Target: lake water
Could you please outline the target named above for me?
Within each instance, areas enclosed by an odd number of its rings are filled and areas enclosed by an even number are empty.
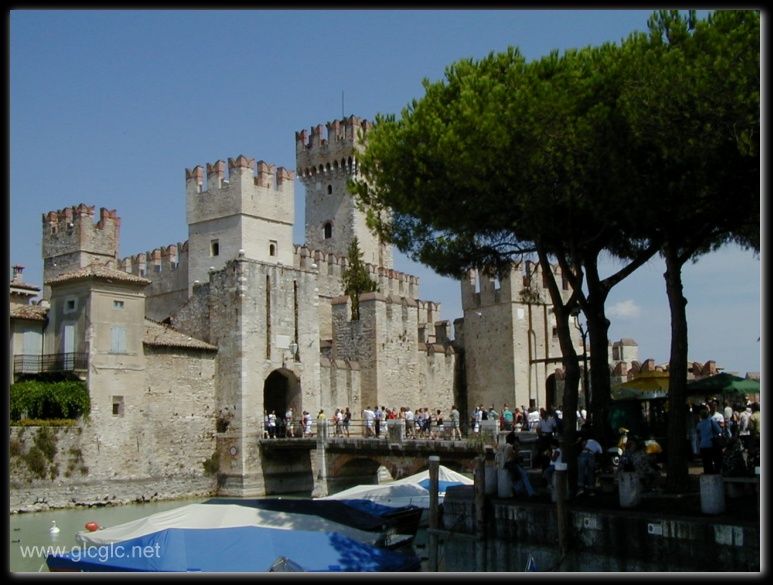
[[[93,521],[105,528],[192,503],[200,503],[209,498],[187,498],[157,502],[87,508],[74,508],[51,511],[16,514],[10,516],[9,568],[11,572],[48,572],[44,561],[49,552],[67,552],[79,546],[75,538],[76,533],[85,529],[85,524]],[[555,550],[520,547],[515,543],[492,540],[479,542],[460,535],[447,539],[440,538],[438,555],[439,571],[456,572],[492,571],[523,572],[531,555],[540,571],[554,569],[558,559]],[[413,551],[422,561],[422,570],[428,570],[428,539],[426,530],[420,529],[413,544]],[[60,529],[59,534],[50,534],[53,520]]]
[[[66,552],[79,545],[74,536],[77,532],[85,530],[85,524],[92,521],[104,527],[116,525],[156,513],[189,504],[204,502],[207,498],[186,499],[173,500],[135,504],[86,508],[76,508],[48,511],[16,514],[10,515],[10,535],[9,568],[11,572],[47,572],[45,561],[48,552]],[[52,534],[48,531],[54,521],[60,529],[59,534]],[[59,551],[54,550],[57,546]]]

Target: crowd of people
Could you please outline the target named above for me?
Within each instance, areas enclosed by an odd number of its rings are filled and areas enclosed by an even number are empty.
[[[750,402],[732,405],[726,402],[720,411],[717,400],[711,400],[706,403],[690,407],[691,418],[690,437],[694,456],[701,458],[705,474],[722,474],[728,476],[738,476],[751,475],[755,467],[760,465],[760,433],[761,415],[759,402]]]
[[[499,420],[499,430],[518,432],[522,430],[539,431],[541,437],[547,437],[560,432],[562,425],[562,414],[560,410],[519,407],[512,409],[505,402],[499,411],[493,404],[487,409],[482,404],[475,407],[467,423],[463,421],[458,407],[454,404],[447,411],[437,408],[422,407],[413,409],[406,406],[391,408],[384,406],[366,406],[360,414],[360,418],[355,420],[349,407],[337,408],[329,417],[322,408],[315,418],[307,411],[302,412],[300,419],[296,420],[293,409],[288,408],[283,417],[274,410],[264,410],[263,438],[288,437],[310,437],[314,435],[314,420],[327,422],[333,436],[348,437],[354,433],[360,436],[377,438],[385,436],[386,420],[404,420],[406,438],[460,440],[464,437],[480,433],[485,420]],[[577,412],[578,429],[584,421],[585,411]]]

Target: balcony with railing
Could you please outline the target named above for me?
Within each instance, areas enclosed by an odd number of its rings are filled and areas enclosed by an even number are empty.
[[[88,353],[58,353],[54,354],[21,354],[15,355],[13,360],[14,374],[29,374],[82,371],[87,369],[88,357]]]

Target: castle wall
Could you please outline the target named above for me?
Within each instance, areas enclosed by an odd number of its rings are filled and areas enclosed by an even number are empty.
[[[192,294],[187,300],[185,304],[175,311],[170,320],[173,327],[176,330],[211,344],[216,345],[211,338],[210,317],[209,313],[210,293],[210,283],[208,282],[194,286]]]
[[[433,313],[427,309],[430,304],[437,315],[437,305],[408,299],[393,300],[378,293],[367,293],[360,296],[360,320],[352,321],[349,297],[339,297],[333,301],[334,345],[333,354],[339,359],[357,360],[360,368],[362,406],[386,405],[391,407],[410,406],[414,408],[420,406],[448,408],[453,400],[454,366],[454,353],[444,354],[449,344],[432,345],[429,351],[424,343],[419,344],[419,320],[423,321]]]
[[[150,319],[160,322],[172,314],[187,302],[188,294],[188,242],[181,243],[173,244],[124,258],[119,261],[119,268],[129,273],[144,277],[151,281],[144,291],[146,296],[146,316]]]
[[[360,375],[359,364],[342,360],[331,360],[324,358],[320,358],[320,384],[321,404],[329,418],[334,414],[336,408],[346,409],[347,405],[352,413],[352,418],[359,419],[364,406],[361,399],[360,388]],[[312,415],[316,416],[317,412],[311,411]]]
[[[449,345],[440,344],[428,344],[425,348],[419,347],[419,392],[411,407],[427,407],[434,411],[439,408],[445,412],[449,412],[451,407],[454,403],[455,365],[457,357]]]
[[[294,250],[293,266],[297,269],[312,270],[317,272],[317,287],[320,300],[319,309],[320,333],[322,339],[332,339],[333,319],[331,305],[333,299],[343,295],[342,275],[347,265],[346,257],[312,249],[307,246],[301,246],[295,245]],[[372,264],[364,264],[371,278],[377,283],[378,291],[386,296],[417,298],[419,293],[419,278],[408,274]]]
[[[47,501],[43,506],[61,507],[74,504],[110,501],[125,503],[154,496],[167,497],[212,493],[215,487],[214,478],[205,476],[203,464],[214,453],[214,354],[210,352],[151,347],[145,346],[145,368],[139,372],[111,370],[88,377],[92,404],[90,416],[76,427],[55,429],[57,452],[50,466],[56,475],[43,479],[32,477],[24,464],[12,457],[9,469],[11,510],[28,509],[36,498],[45,497]],[[11,427],[11,437],[18,442],[20,453],[30,449],[36,428]],[[113,396],[117,391],[123,399],[123,410],[120,415],[113,414]]]
[[[216,360],[213,352],[146,346],[146,383],[143,396],[144,400],[143,414],[146,420],[142,440],[154,445],[146,462],[146,472],[150,477],[184,475],[203,476],[203,463],[212,456],[215,449],[215,366]]]

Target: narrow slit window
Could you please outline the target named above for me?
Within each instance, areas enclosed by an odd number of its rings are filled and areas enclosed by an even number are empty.
[[[210,250],[211,256],[216,257],[214,256],[219,256],[220,247],[219,246],[219,240],[215,239],[216,240],[211,240],[210,246]]]
[[[324,239],[328,239],[332,238],[332,223],[327,221],[324,225]]]

